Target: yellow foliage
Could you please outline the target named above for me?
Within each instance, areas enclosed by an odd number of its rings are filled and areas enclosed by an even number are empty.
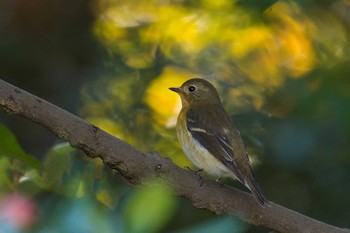
[[[238,31],[233,35],[232,40],[232,45],[231,49],[232,55],[233,55],[237,58],[241,58],[245,57],[249,53],[257,49],[265,47],[267,42],[270,40],[271,36],[271,32],[269,28],[266,26],[263,25],[259,26],[255,26],[241,30]]]
[[[134,142],[134,139],[132,135],[128,134],[119,124],[111,119],[107,116],[105,117],[92,117],[85,119],[88,121],[105,131],[121,139],[126,141],[131,144],[135,143]]]
[[[312,45],[310,36],[307,31],[314,31],[314,27],[310,19],[303,15],[296,3],[280,1],[267,10],[267,15],[275,22],[271,24],[271,32],[273,37],[269,47],[274,57],[280,61],[279,63],[282,69],[286,69],[291,77],[301,77],[310,71],[314,67],[315,59],[314,51]]]
[[[104,41],[110,42],[114,42],[119,39],[123,39],[126,38],[127,34],[127,30],[121,27],[112,20],[109,17],[113,17],[113,15],[106,18],[100,18],[95,24],[94,29],[95,34],[99,37]]]
[[[167,56],[172,57],[173,49],[180,48],[187,53],[198,53],[203,48],[205,39],[202,37],[203,21],[199,15],[194,12],[190,11],[183,7],[167,6],[163,6],[158,9],[157,14],[156,21],[141,31],[141,36],[143,41],[148,42],[159,43],[162,50]]]
[[[223,50],[221,54],[222,58],[230,56],[239,64],[239,68],[252,80],[258,85],[263,85],[267,88],[276,87],[283,83],[283,75],[298,77],[303,76],[313,68],[315,61],[315,57],[308,31],[314,24],[303,14],[296,3],[287,1],[279,1],[266,11],[267,18],[271,19],[271,23],[255,25],[249,22],[249,15],[241,13],[239,8],[233,8],[234,2],[226,0],[213,1],[203,0],[201,2],[203,9],[187,7],[179,4],[169,4],[157,1],[142,1],[118,2],[106,8],[96,26],[95,32],[103,39],[114,43],[111,47],[116,47],[125,59],[124,60],[127,65],[134,68],[142,68],[149,67],[155,58],[154,53],[157,46],[167,58],[175,59],[180,51],[186,54],[191,62],[200,52],[216,44]],[[127,28],[138,28],[139,38],[130,38]]]
[[[148,87],[144,99],[145,103],[153,110],[155,120],[160,124],[167,127],[174,127],[176,123],[176,119],[179,112],[181,108],[181,104],[180,99],[176,94],[171,92],[168,88],[180,86],[183,82],[195,76],[193,73],[173,67],[166,67],[163,71],[161,75],[154,79]]]
[[[208,9],[215,10],[226,10],[231,8],[231,7],[234,3],[234,1],[230,0],[214,0],[216,1],[210,0],[201,0],[201,2],[202,6]]]

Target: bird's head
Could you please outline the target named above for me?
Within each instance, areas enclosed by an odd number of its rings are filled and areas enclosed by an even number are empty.
[[[183,106],[189,106],[195,104],[218,104],[220,103],[220,99],[217,91],[213,85],[211,83],[204,79],[199,78],[195,78],[186,81],[181,85],[182,86],[177,88],[173,87],[169,88],[170,90],[175,92],[179,94],[180,95]]]

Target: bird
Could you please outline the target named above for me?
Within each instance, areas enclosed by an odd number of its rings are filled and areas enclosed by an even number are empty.
[[[248,155],[240,133],[223,107],[220,97],[215,87],[208,81],[202,78],[193,78],[186,81],[179,87],[169,87],[170,90],[180,95],[182,107],[177,119],[176,127],[176,131],[178,139],[184,152],[188,158],[200,171],[203,170],[211,176],[218,177],[217,181],[222,177],[230,177],[239,181],[249,189],[259,204],[264,207],[267,202],[266,198],[254,175]]]

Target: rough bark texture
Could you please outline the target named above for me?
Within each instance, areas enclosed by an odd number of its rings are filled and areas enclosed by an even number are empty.
[[[217,214],[232,214],[251,224],[270,228],[278,232],[303,233],[319,233],[346,232],[350,233],[350,229],[342,229],[313,219],[269,201],[269,207],[262,208],[250,194],[225,185],[207,180],[201,180],[192,172],[178,167],[168,159],[161,157],[156,153],[147,155],[123,141],[101,130],[97,127],[74,115],[46,101],[27,92],[0,80],[0,110],[10,115],[19,115],[46,128],[58,137],[69,142],[71,146],[82,150],[89,156],[94,158],[99,157],[109,168],[118,170],[128,181],[132,185],[146,185],[150,177],[154,177],[165,180],[171,184],[176,195],[189,199],[195,207],[207,209]]]

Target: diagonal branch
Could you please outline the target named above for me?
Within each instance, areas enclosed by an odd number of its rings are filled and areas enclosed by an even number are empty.
[[[189,171],[178,167],[168,159],[161,157],[155,153],[148,155],[80,118],[46,101],[27,92],[0,80],[0,110],[10,115],[19,115],[46,128],[58,137],[69,142],[74,147],[82,150],[90,157],[100,157],[109,168],[117,170],[133,185],[147,184],[147,180],[151,177],[165,180],[172,185],[175,194],[189,199],[197,208],[207,209],[217,214],[230,214],[235,215],[245,221],[255,225],[267,227],[279,232],[324,233],[350,233],[350,229],[341,229],[313,219],[271,202],[269,207],[262,208],[251,195],[234,188],[207,180],[199,181],[196,175]]]

